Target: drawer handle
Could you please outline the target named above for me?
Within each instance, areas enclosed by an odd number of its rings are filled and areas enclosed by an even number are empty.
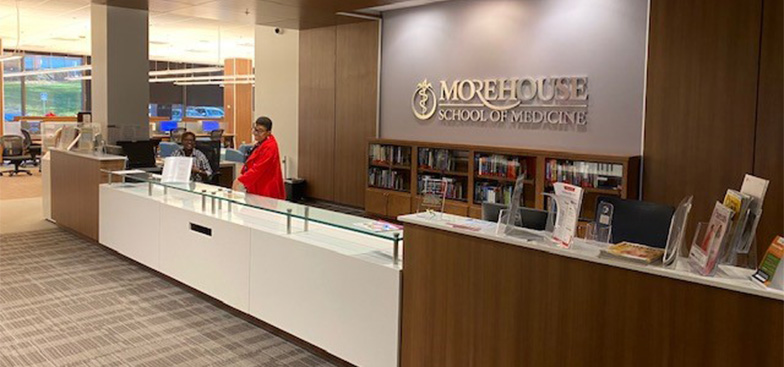
[[[199,225],[198,224],[190,223],[190,228],[192,231],[200,233],[210,237],[212,236],[212,229],[210,228]]]

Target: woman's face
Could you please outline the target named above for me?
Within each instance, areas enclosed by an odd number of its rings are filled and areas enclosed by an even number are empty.
[[[186,150],[193,150],[195,146],[195,140],[192,135],[188,134],[189,135],[183,136],[182,141],[183,149]]]
[[[269,136],[270,132],[263,126],[259,125],[255,125],[253,129],[253,133],[254,137],[257,142],[262,142]]]

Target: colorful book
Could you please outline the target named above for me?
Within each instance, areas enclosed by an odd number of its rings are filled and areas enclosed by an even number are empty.
[[[644,245],[627,242],[622,242],[601,250],[601,256],[603,257],[619,259],[645,264],[650,264],[661,260],[664,254],[664,250],[659,248],[650,247]]]

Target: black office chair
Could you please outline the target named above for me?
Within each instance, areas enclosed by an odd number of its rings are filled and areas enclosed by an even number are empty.
[[[598,206],[602,203],[609,203],[613,205],[611,236],[611,243],[617,243],[625,241],[665,249],[671,221],[675,209],[667,205],[641,201],[624,199],[618,197],[600,196],[597,200],[597,222],[599,213]]]
[[[215,185],[218,185],[220,180],[220,165],[221,145],[220,141],[197,141],[195,147],[205,155],[210,165],[212,172],[210,176],[206,178],[203,182]]]
[[[215,129],[210,132],[210,140],[212,141],[216,141],[220,142],[222,141],[222,137],[224,133],[224,129]]]
[[[15,166],[13,171],[2,172],[7,173],[11,176],[24,172],[31,176],[33,174],[28,170],[20,169],[20,165],[24,162],[32,159],[27,150],[23,137],[16,135],[5,135],[0,138],[0,145],[2,145],[3,153],[2,159],[9,162]]]
[[[186,128],[182,127],[178,127],[176,128],[171,130],[170,133],[170,137],[171,141],[181,145],[182,142],[182,135],[187,131]]]
[[[545,230],[548,216],[546,211],[525,207],[521,207],[519,210],[523,228],[538,230]],[[488,221],[497,222],[502,209],[507,209],[507,206],[503,204],[487,203],[482,203],[482,219]]]
[[[34,166],[39,166],[39,172],[40,170],[39,159],[37,158],[41,156],[42,150],[42,146],[39,144],[35,144],[33,143],[31,135],[29,131],[25,129],[21,130],[24,140],[28,148],[28,151],[32,159]]]

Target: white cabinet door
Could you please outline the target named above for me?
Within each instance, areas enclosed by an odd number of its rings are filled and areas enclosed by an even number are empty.
[[[253,230],[251,236],[250,314],[356,365],[365,367],[384,366],[397,367],[398,351],[400,288],[400,270],[372,263],[298,240],[296,236],[288,236]]]
[[[140,195],[111,186],[101,186],[100,190],[99,211],[99,242],[104,245],[126,256],[155,270],[159,270],[159,239],[160,217],[160,204],[156,201]]]
[[[162,272],[243,312],[248,312],[248,306],[250,242],[250,229],[239,225],[188,210],[162,205],[161,218],[166,222],[161,228],[160,268]]]

